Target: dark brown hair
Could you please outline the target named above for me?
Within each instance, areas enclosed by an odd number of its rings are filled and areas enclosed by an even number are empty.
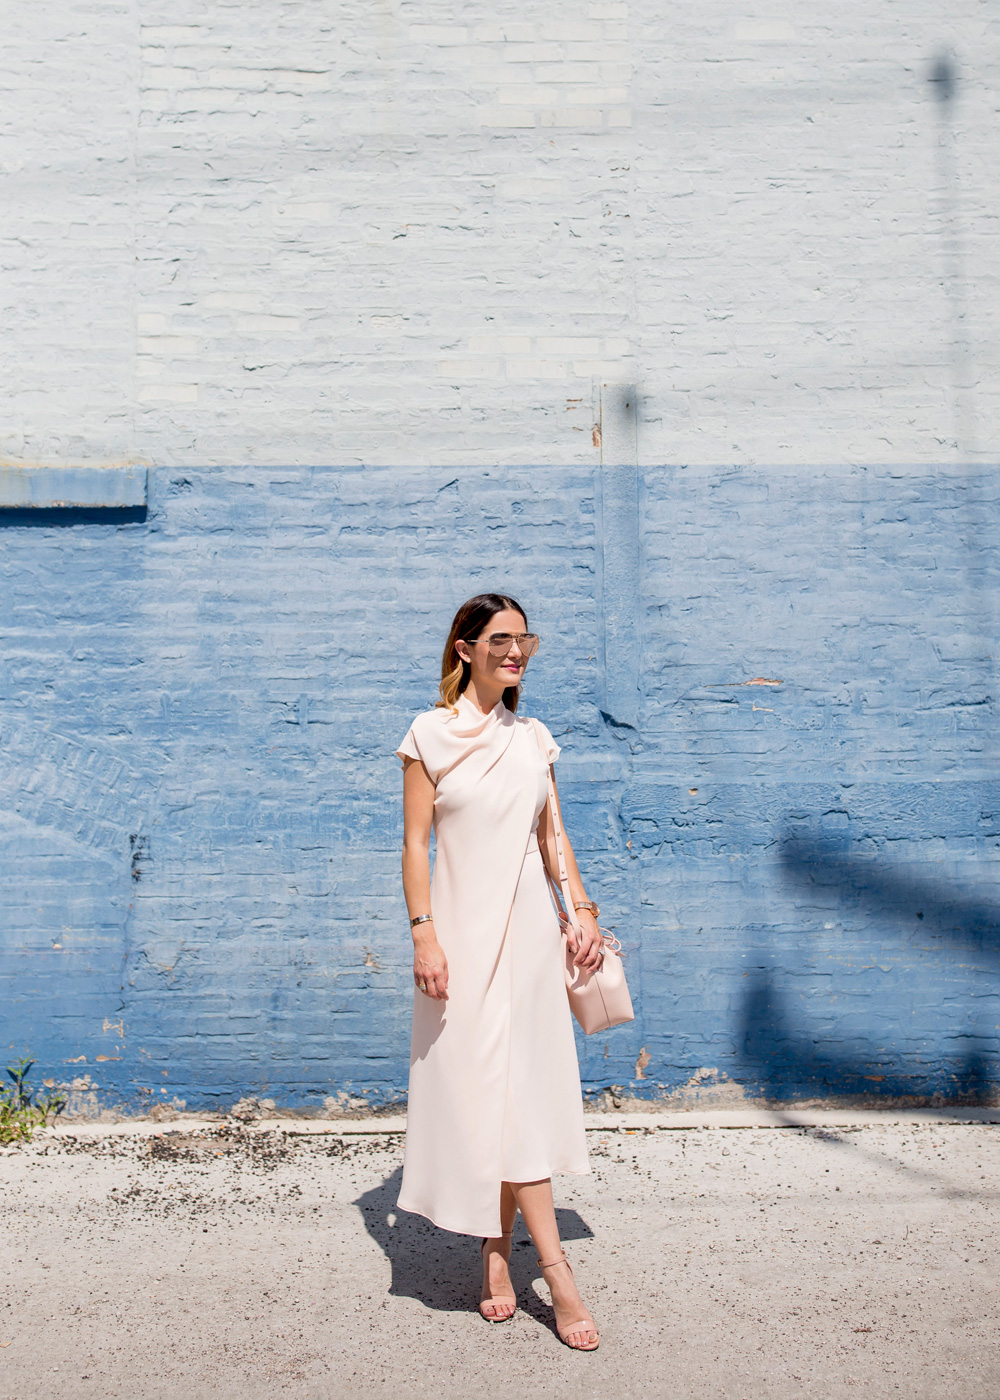
[[[436,705],[454,710],[458,698],[467,688],[471,673],[471,666],[460,658],[455,648],[456,640],[475,640],[494,616],[507,609],[517,611],[524,619],[527,630],[527,615],[519,603],[510,596],[492,593],[473,596],[460,606],[454,617],[445,646],[442,659],[440,690],[442,698]],[[502,698],[507,709],[516,713],[521,686],[512,686],[504,689]]]

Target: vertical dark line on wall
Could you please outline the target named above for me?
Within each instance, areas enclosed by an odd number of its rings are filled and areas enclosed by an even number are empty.
[[[949,354],[952,384],[953,432],[955,451],[960,462],[975,458],[977,449],[974,407],[975,377],[969,316],[970,310],[962,218],[957,145],[958,137],[955,108],[959,92],[958,66],[949,54],[941,54],[932,65],[928,80],[936,100],[938,123],[936,147],[939,213],[943,282],[950,309]]]
[[[644,1039],[642,1000],[642,908],[641,871],[625,817],[632,782],[639,728],[641,661],[641,579],[636,390],[634,385],[608,384],[601,387],[600,414],[601,461],[596,492],[600,678],[599,703],[606,734],[620,761],[617,821],[623,863],[615,902],[620,905],[616,912],[629,949],[628,974],[637,1020],[616,1034],[616,1061],[620,1070],[628,1062],[628,1085],[618,1082],[619,1093],[631,1095],[641,1059]]]
[[[636,397],[634,385],[602,385],[601,398],[601,462],[597,503],[598,561],[600,589],[601,709],[607,724],[614,728],[638,730],[639,710],[640,639],[639,618],[640,573]]]

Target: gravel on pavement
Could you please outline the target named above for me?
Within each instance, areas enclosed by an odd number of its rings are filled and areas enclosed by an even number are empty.
[[[995,1400],[999,1393],[997,1237],[1000,1227],[1000,1125],[928,1114],[595,1116],[588,1121],[592,1176],[555,1178],[560,1225],[582,1292],[601,1328],[601,1348],[592,1355],[573,1354],[558,1341],[530,1242],[518,1222],[511,1265],[520,1305],[512,1322],[491,1327],[476,1313],[480,1280],[478,1241],[442,1231],[395,1208],[404,1145],[399,1123],[236,1122],[102,1125],[64,1124],[0,1155],[0,1400],[122,1396],[134,1400],[256,1400],[287,1395],[306,1400],[391,1396],[672,1400],[783,1400],[787,1397]]]

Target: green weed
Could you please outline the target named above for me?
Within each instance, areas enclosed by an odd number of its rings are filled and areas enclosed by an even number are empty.
[[[28,1074],[35,1061],[25,1056],[17,1064],[7,1066],[7,1073],[13,1083],[0,1086],[0,1145],[28,1141],[37,1128],[45,1125],[50,1115],[56,1115],[66,1104],[65,1096],[55,1093],[36,1095],[26,1084]]]

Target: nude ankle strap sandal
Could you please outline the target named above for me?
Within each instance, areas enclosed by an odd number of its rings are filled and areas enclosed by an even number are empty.
[[[490,1297],[480,1301],[479,1310],[484,1319],[491,1323],[498,1323],[510,1320],[516,1310],[516,1298],[513,1293],[506,1295],[495,1295],[491,1293]],[[482,1310],[486,1307],[509,1303],[514,1305],[510,1313],[500,1316],[491,1315]],[[482,1238],[481,1253],[485,1261],[485,1249],[490,1238],[512,1239],[512,1231],[502,1232],[498,1236]]]
[[[598,1348],[600,1340],[596,1325],[592,1319],[584,1319],[560,1328],[557,1323],[556,1329],[561,1341],[571,1349],[586,1351],[594,1351]],[[538,1267],[543,1270],[562,1264],[566,1265],[574,1278],[572,1267],[564,1252],[558,1259],[545,1263],[539,1257],[537,1261]],[[586,1345],[576,1345],[568,1340],[569,1336],[580,1332],[589,1333],[593,1335],[594,1340]]]

